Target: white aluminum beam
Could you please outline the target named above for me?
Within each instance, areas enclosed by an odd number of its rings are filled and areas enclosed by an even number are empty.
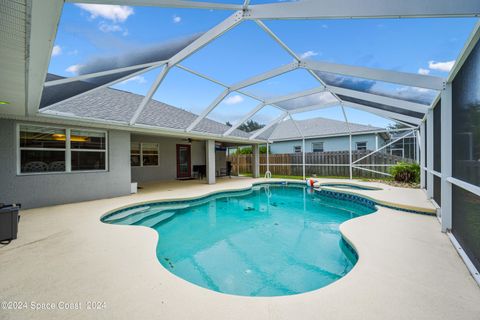
[[[441,157],[441,211],[442,231],[445,232],[452,229],[452,183],[448,180],[452,175],[453,158],[452,141],[453,134],[452,127],[452,86],[450,82],[442,92],[441,104],[441,144],[442,148]],[[433,154],[429,154],[427,158],[434,158]]]
[[[333,93],[350,97],[360,99],[390,106],[410,111],[413,111],[425,114],[428,111],[429,107],[425,105],[408,101],[392,98],[370,93],[363,92],[332,86],[327,86],[327,90]]]
[[[275,97],[265,100],[265,104],[273,104],[277,103],[296,99],[308,96],[325,91],[325,87],[317,87],[319,88],[315,88],[302,91],[282,96]]]
[[[271,122],[261,129],[257,130],[254,134],[249,137],[250,141],[254,139],[267,130],[274,125],[282,121],[288,114],[288,112],[283,112],[283,113],[273,120]]]
[[[480,21],[477,22],[466,43],[454,65],[448,77],[447,82],[452,82],[456,75],[464,64],[470,53],[473,50],[480,38]]]
[[[353,66],[320,61],[305,60],[300,63],[300,67],[321,72],[325,72],[373,80],[394,83],[403,85],[442,91],[445,79],[433,76],[402,72],[378,69],[358,66]]]
[[[63,0],[46,0],[44,1],[35,1],[31,2],[30,25],[26,27],[30,29],[30,36],[27,44],[28,50],[26,67],[27,65],[26,77],[27,85],[26,90],[25,113],[29,116],[33,116],[37,114],[41,99],[43,87],[47,72],[57,30],[58,25],[63,7]]]
[[[339,102],[335,101],[336,102],[332,102],[323,104],[317,104],[295,109],[289,111],[290,114],[294,114],[308,112],[330,107],[337,106],[339,105]]]
[[[251,118],[254,115],[266,105],[264,103],[260,103],[252,110],[248,113],[234,125],[226,131],[223,135],[224,136],[230,135],[231,133],[241,125]]]
[[[243,18],[243,11],[237,11],[217,25],[203,34],[193,42],[170,58],[162,73],[159,75],[140,105],[129,123],[133,125],[144,108],[149,102],[151,98],[158,88],[166,75],[170,69],[203,47],[222,35],[242,22]],[[204,117],[199,117],[187,128],[187,132],[191,131],[193,124],[198,124]],[[209,114],[210,110],[205,114]]]
[[[305,1],[285,2],[272,4],[250,5],[248,14],[245,18],[252,19],[341,19],[364,18],[402,18],[425,17],[451,17],[474,16],[480,15],[480,2],[476,0],[459,0],[455,1],[447,0],[405,0],[401,1],[389,0],[364,0],[360,1],[352,0],[303,0]]]
[[[404,115],[403,115],[393,112],[388,111],[367,106],[360,104],[345,101],[343,103],[345,106],[364,111],[375,114],[379,116],[391,119],[395,121],[402,121],[414,124],[418,126],[421,122],[421,119]]]
[[[132,117],[130,120],[130,125],[131,125],[135,124],[137,120],[141,113],[149,102],[163,80],[171,68],[167,65],[165,65],[163,69],[157,77],[152,85],[149,90],[146,96],[145,96]]]
[[[196,125],[210,113],[230,92],[237,91],[243,88],[257,83],[280,75],[292,71],[298,67],[298,63],[294,63],[288,64],[261,74],[257,75],[233,85],[220,94],[211,105],[200,114],[190,125],[186,130],[187,133],[194,129]]]
[[[203,110],[201,114],[187,127],[185,131],[188,132],[192,131],[200,122],[202,120],[219,104],[220,104],[227,95],[231,93],[229,89],[225,89],[205,110]]]
[[[93,73],[85,74],[73,77],[66,78],[55,80],[49,81],[44,83],[44,87],[47,87],[59,85],[93,78],[98,77],[134,70],[154,66],[160,66],[166,63],[168,61],[159,61],[137,65],[119,68],[102,71]]]
[[[291,56],[298,62],[301,62],[301,58],[291,49],[269,28],[260,20],[255,20],[255,21],[262,29],[263,30],[286,51]],[[325,88],[325,84],[321,78],[310,69],[306,69],[315,79],[317,81]],[[334,95],[336,99],[340,102],[340,99]]]
[[[273,69],[261,74],[257,75],[245,80],[235,84],[230,87],[230,91],[236,91],[240,89],[244,88],[269,79],[289,72],[294,70],[298,68],[298,62],[294,62],[289,64],[281,66],[281,67]]]
[[[215,3],[195,1],[175,0],[109,0],[64,0],[67,2],[75,3],[79,2],[83,3],[115,5],[123,5],[146,6],[162,7],[183,8],[201,9],[224,10],[242,10],[242,5],[231,4]]]
[[[427,145],[426,149],[427,157],[426,166],[427,164],[427,194],[429,198],[433,198],[434,194],[434,176],[432,172],[433,171],[434,151],[434,126],[435,126],[434,122],[433,109],[430,109],[427,115],[427,132],[426,136],[427,140]]]
[[[301,60],[299,56],[292,50],[269,28],[261,21],[259,20],[255,20],[256,24],[261,28],[275,41],[285,50],[297,61],[300,62]]]
[[[169,65],[174,66],[205,46],[239,24],[243,21],[243,11],[237,11],[226,19],[214,27],[203,34],[201,36],[186,47],[169,59]],[[192,0],[187,2],[193,2]]]
[[[403,135],[396,139],[392,141],[391,141],[387,144],[386,144],[379,148],[356,160],[352,162],[352,164],[356,164],[362,160],[365,159],[373,154],[377,153],[382,150],[395,143],[409,136],[413,133],[414,133],[414,129],[412,129],[412,130]],[[357,165],[361,165],[363,164],[359,164]]]

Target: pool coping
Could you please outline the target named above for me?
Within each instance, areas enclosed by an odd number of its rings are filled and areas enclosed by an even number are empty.
[[[2,283],[5,296],[17,300],[54,301],[98,298],[107,302],[108,308],[98,315],[84,311],[12,311],[6,313],[7,318],[16,319],[34,318],[43,319],[83,319],[95,316],[122,319],[159,317],[163,319],[293,319],[358,319],[360,314],[371,320],[396,319],[473,319],[480,313],[478,302],[480,291],[446,235],[441,233],[437,220],[426,215],[412,214],[379,206],[375,213],[349,220],[341,224],[340,231],[361,257],[351,271],[342,278],[323,288],[297,295],[273,297],[249,297],[224,294],[194,285],[178,277],[159,265],[154,249],[159,235],[153,229],[130,226],[110,225],[100,222],[99,217],[106,212],[122,205],[129,206],[144,200],[183,198],[187,195],[202,197],[215,191],[250,189],[255,179],[223,181],[216,186],[193,183],[167,183],[146,188],[141,194],[37,209],[25,210],[19,239],[0,255],[0,260],[6,265],[0,271],[6,282]],[[426,196],[420,189],[401,194],[403,189],[372,182],[386,189],[379,194],[385,201],[390,199],[430,207]],[[403,197],[395,197],[396,191]]]

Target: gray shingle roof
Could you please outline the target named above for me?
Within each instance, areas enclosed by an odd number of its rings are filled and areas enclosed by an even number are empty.
[[[318,117],[318,118],[303,120],[296,120],[297,126],[305,137],[311,137],[333,135],[337,135],[348,134],[349,131],[348,126],[344,121],[335,120]],[[296,139],[302,138],[292,120],[290,119],[277,124],[274,130],[266,130],[271,132],[269,139],[276,141]],[[382,130],[384,129],[368,125],[363,125],[354,123],[350,123],[350,128],[352,132],[356,133],[373,131],[378,130]],[[265,136],[261,135],[265,140]]]
[[[58,104],[42,112],[68,116],[73,116],[128,123],[143,99],[143,96],[128,92],[110,88],[103,88],[97,90]],[[197,116],[193,113],[187,111],[152,99],[140,115],[136,123],[166,128],[177,129],[185,129],[192,123]],[[221,134],[228,130],[228,126],[224,124],[205,118],[197,126],[193,131],[214,134]],[[231,135],[237,137],[247,137],[250,135],[240,130],[235,130]]]

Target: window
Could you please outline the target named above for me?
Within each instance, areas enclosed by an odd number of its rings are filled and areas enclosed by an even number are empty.
[[[66,144],[65,140],[66,134],[66,129],[51,128],[47,128],[32,126],[25,126],[21,125],[19,134],[20,159],[20,173],[26,173],[49,172],[64,172],[66,169],[65,163],[66,159]]]
[[[312,151],[315,152],[324,152],[324,143],[322,142],[314,142],[316,143],[312,143]]]
[[[302,147],[300,146],[294,146],[294,151],[295,153],[299,153],[302,152]]]
[[[154,166],[159,166],[159,143],[147,143],[131,142],[131,166],[135,167]]]
[[[106,166],[106,159],[105,155],[106,151],[106,134],[101,132],[93,132],[87,131],[71,130],[70,135],[71,157],[71,167],[72,171],[101,170],[105,170]]]
[[[131,145],[131,166],[135,167],[140,166],[141,166],[141,144],[136,142],[132,142]]]
[[[361,151],[366,151],[367,149],[367,142],[356,142],[356,150]]]
[[[31,125],[19,125],[19,173],[38,173],[106,170],[106,132],[101,132],[63,128],[46,127]]]

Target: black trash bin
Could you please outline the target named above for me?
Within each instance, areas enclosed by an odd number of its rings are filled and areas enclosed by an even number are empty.
[[[0,204],[0,242],[9,242],[17,238],[18,223],[20,217],[19,212],[21,205],[17,204],[9,205]]]

